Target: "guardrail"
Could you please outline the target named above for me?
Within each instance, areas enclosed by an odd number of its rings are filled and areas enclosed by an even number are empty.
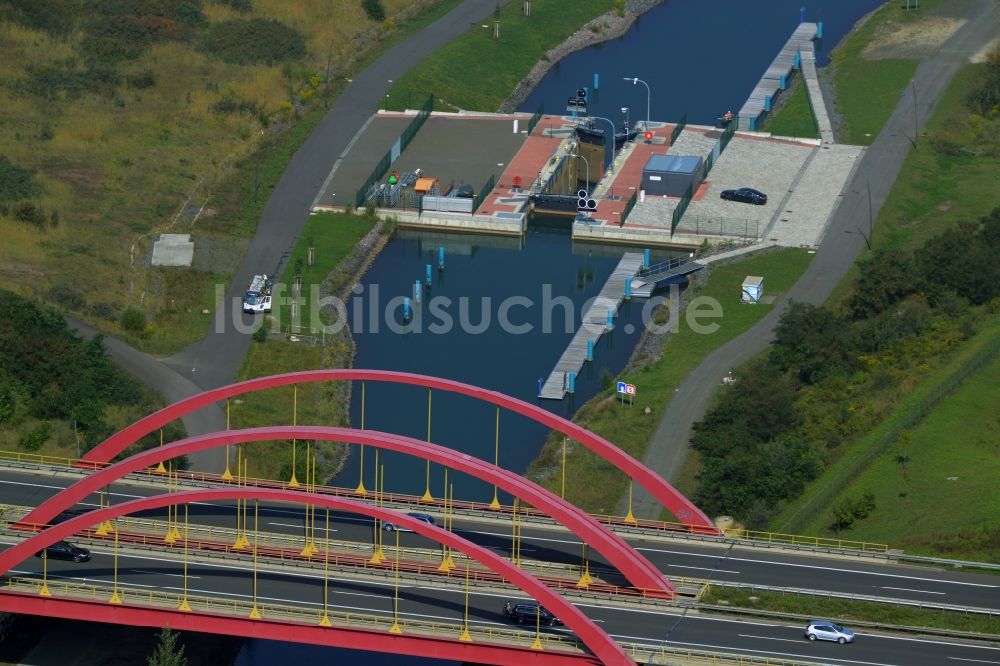
[[[380,563],[371,561],[375,548],[372,543],[330,541],[329,552],[324,538],[314,538],[307,541],[318,549],[310,555],[302,554],[307,542],[305,536],[259,532],[256,537],[258,558],[299,566],[328,564],[336,568],[362,569],[369,574],[392,573],[397,553],[396,547],[382,543],[381,550],[385,557]],[[599,568],[595,566],[586,568],[593,581],[581,587],[582,566],[519,558],[518,567],[533,574],[550,587],[567,592],[617,600],[624,603],[642,601],[663,601],[667,606],[673,603],[662,599],[662,591],[617,585],[599,580]],[[442,569],[443,550],[400,547],[399,571],[432,583],[441,584],[442,578],[464,584],[466,579],[465,564],[470,564],[469,579],[471,584],[492,586],[507,582],[505,578],[456,551],[447,551],[454,566]],[[252,533],[211,526],[189,524],[187,546],[193,555],[249,558],[252,552],[248,546],[236,546],[239,535],[252,539]],[[184,548],[182,531],[168,542],[166,538],[167,524],[163,521],[123,516],[117,520],[118,541],[121,545],[163,551],[166,547],[178,551]],[[696,600],[707,587],[708,581],[685,577],[670,577],[680,596]],[[27,513],[28,507],[0,506],[1,525],[4,529]],[[96,527],[79,532],[81,538],[105,544],[114,539],[111,531],[100,533]],[[8,535],[16,538],[25,534],[21,531],[7,531]],[[153,533],[136,531],[145,528]]]
[[[625,517],[602,514],[590,514],[599,522],[614,528],[620,533],[647,537],[651,531],[665,536],[691,538],[700,540],[729,542],[732,538],[749,541],[748,546],[760,545],[856,552],[883,555],[888,553],[889,547],[885,544],[830,538],[746,530],[730,531],[725,535],[704,534],[688,525],[670,521],[639,519],[633,523],[625,521]],[[84,476],[89,471],[76,467],[77,459],[20,452],[0,451],[0,463],[9,462],[32,468],[39,465],[61,467],[72,473]],[[487,503],[463,500],[454,500],[453,508],[464,515],[489,518],[512,517],[514,507],[502,505],[496,509]],[[229,484],[217,474],[183,471],[175,472],[175,477],[182,485],[192,484],[202,487],[213,487]],[[399,507],[419,505],[443,509],[443,500],[425,502],[418,496],[408,494],[387,492],[380,495],[384,502]],[[554,526],[555,522],[547,514],[525,507],[518,507],[518,517],[539,525]],[[152,468],[128,475],[130,479],[160,484],[166,480],[166,475]],[[359,498],[355,489],[331,486],[319,486],[314,490],[319,493],[352,498]],[[251,477],[246,480],[248,486],[288,489],[288,483]],[[94,468],[104,468],[107,464],[85,461],[85,465]],[[965,566],[976,566],[975,562],[968,562]]]
[[[716,580],[711,582],[711,586],[740,589],[765,591],[774,593],[827,598],[854,601],[859,601],[910,607],[922,609],[955,612],[1000,618],[1000,609],[981,608],[914,600],[910,600],[870,595],[811,590],[802,588],[769,586]],[[704,607],[716,610],[735,609],[731,606],[711,606],[706,604]],[[797,618],[806,616],[791,615]]]
[[[152,588],[139,590],[129,587],[117,586],[117,594],[123,605],[127,605],[177,610],[185,598],[192,613],[207,613],[248,617],[255,607],[262,619],[292,622],[314,626],[319,624],[323,616],[323,608],[302,608],[290,605],[259,601],[255,604],[249,599],[225,598],[158,591]],[[113,586],[57,580],[49,580],[46,585],[53,598],[60,597],[106,604],[116,590]],[[536,632],[486,626],[469,623],[468,630],[473,642],[482,641],[530,648],[536,640]],[[395,622],[391,615],[385,617],[373,614],[340,611],[329,607],[326,615],[334,626],[389,632]],[[398,624],[403,633],[454,639],[458,639],[465,628],[464,624],[399,617]],[[584,646],[572,635],[541,632],[537,637],[544,649],[585,652]],[[4,577],[2,590],[9,592],[24,592],[37,594],[42,590],[42,579],[15,577]]]

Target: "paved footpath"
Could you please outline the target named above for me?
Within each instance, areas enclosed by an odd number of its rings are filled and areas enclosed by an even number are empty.
[[[869,220],[866,181],[870,182],[873,212],[876,218],[894,183],[904,159],[911,149],[914,127],[914,108],[912,97],[904,95],[884,128],[861,160],[847,193],[835,214],[816,256],[802,277],[763,320],[740,336],[712,352],[684,381],[669,404],[654,435],[643,462],[669,480],[678,473],[687,450],[693,423],[700,420],[723,376],[767,348],[773,338],[773,331],[785,307],[792,300],[819,305],[825,301],[865,247],[865,240],[856,230]],[[916,88],[920,93],[918,103],[918,123],[923,127],[957,70],[1000,32],[1000,4],[993,0],[977,0],[967,4],[966,23],[943,46],[936,55],[920,63],[916,73]],[[643,489],[636,489],[633,511],[637,517],[658,518],[662,507]],[[627,509],[624,498],[617,509],[622,516]]]

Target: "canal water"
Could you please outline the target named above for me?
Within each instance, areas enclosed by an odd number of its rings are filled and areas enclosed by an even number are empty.
[[[425,236],[402,234],[387,245],[364,278],[361,291],[348,306],[357,349],[354,367],[402,370],[446,377],[493,389],[527,400],[535,400],[538,379],[547,377],[579,322],[581,306],[599,291],[625,249],[576,244],[554,225],[536,224],[522,241],[469,235]],[[599,98],[592,101],[591,113],[623,120],[621,107],[629,107],[630,120],[645,118],[646,88],[622,81],[624,76],[639,77],[651,86],[651,118],[675,121],[687,112],[689,122],[708,124],[727,110],[739,108],[797,23],[802,0],[769,0],[761,2],[670,0],[643,16],[622,38],[574,53],[552,69],[521,108],[532,112],[543,102],[548,112],[558,112],[577,87],[592,86],[594,73],[599,73]],[[431,440],[488,460],[492,456],[495,410],[472,400],[437,391],[431,398]],[[367,383],[365,428],[397,432],[423,440],[427,435],[427,389]],[[253,640],[239,654],[235,666],[264,666],[287,661],[427,666],[449,662]],[[594,367],[578,378],[575,405],[583,404],[606,381],[617,378],[641,333],[642,300],[624,308],[612,334],[597,343]],[[806,20],[824,22],[824,39],[819,45],[819,65],[858,19],[881,4],[880,0],[814,0],[807,5]],[[501,413],[501,466],[522,473],[539,450],[547,431],[521,417]],[[426,484],[424,464],[390,454],[385,460],[386,491],[422,493]],[[413,282],[424,280],[426,264],[432,264],[432,286],[422,293],[420,331],[414,321],[403,325],[401,306],[385,314],[391,298],[413,297]],[[485,499],[493,489],[461,475],[451,475],[457,499]],[[336,484],[353,485],[359,480],[358,456],[352,455]],[[530,333],[505,333],[497,321],[504,301],[510,325],[532,327]],[[453,319],[451,333],[433,332],[446,323],[444,316],[432,316],[429,299],[438,298],[436,311]],[[360,386],[355,386],[352,398],[352,424],[360,426]],[[440,497],[444,486],[441,469],[431,471],[431,492]],[[572,405],[568,401],[540,403],[549,410],[569,415]],[[546,308],[545,294],[568,299],[566,306]],[[571,331],[563,328],[562,312],[568,307],[574,311]],[[375,487],[370,454],[366,461],[366,487]],[[438,246],[446,249],[444,272],[437,272]],[[529,299],[531,307],[510,302],[514,296]],[[547,335],[545,312],[555,313]],[[378,332],[371,324],[373,306]],[[482,327],[487,312],[491,323]]]
[[[883,4],[882,0],[774,0],[753,2],[730,0],[707,2],[700,0],[669,0],[641,16],[623,37],[573,53],[553,67],[519,109],[533,113],[542,104],[548,113],[562,113],[567,99],[583,86],[593,92],[594,74],[598,75],[598,93],[589,95],[588,112],[619,122],[625,119],[621,108],[629,108],[629,122],[646,118],[647,90],[642,84],[623,81],[624,77],[637,77],[648,84],[651,120],[678,121],[685,113],[692,124],[712,124],[728,110],[739,111],[760,78],[798,24],[801,6],[806,5],[805,20],[823,23],[823,39],[816,42],[818,66],[825,66],[831,50],[861,17]]]

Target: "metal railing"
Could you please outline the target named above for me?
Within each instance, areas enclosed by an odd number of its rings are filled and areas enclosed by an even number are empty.
[[[884,553],[888,551],[888,545],[843,539],[744,530],[740,532],[728,531],[729,536],[771,545],[849,550],[867,553]],[[638,519],[633,523],[620,516],[604,514],[591,514],[597,521],[609,526],[637,532],[659,532],[665,535],[695,534],[702,538],[718,539],[718,532],[673,521]],[[75,466],[81,463],[90,469],[101,469],[109,464],[57,456],[11,451],[0,451],[0,461],[11,461],[27,466],[39,465],[65,468],[69,471],[84,476],[88,471]],[[455,499],[453,506],[456,511],[483,516],[510,518],[514,507],[502,505],[495,509],[489,503]],[[402,493],[385,492],[380,496],[388,504],[402,507],[416,505],[438,508],[443,508],[442,500],[423,501],[420,496]],[[218,475],[183,470],[177,473],[180,482],[209,486],[227,485]],[[518,507],[518,517],[555,525],[549,514],[528,507]],[[317,486],[316,493],[359,499],[356,489],[332,486]],[[166,482],[166,476],[152,467],[129,475],[132,479],[159,483]],[[249,477],[246,484],[262,488],[290,488],[286,482]],[[686,261],[685,257],[674,261]]]
[[[747,240],[753,239],[755,242],[759,235],[760,219],[717,217],[700,215],[688,215],[681,220],[674,231],[694,235],[706,235],[737,238]]]
[[[247,617],[255,607],[262,619],[313,625],[319,625],[323,615],[323,607],[309,608],[259,601],[255,605],[251,599],[233,597],[225,598],[160,591],[150,588],[140,590],[118,585],[117,594],[123,605],[177,610],[185,597],[192,613],[206,613]],[[52,596],[98,603],[107,603],[115,591],[114,586],[74,582],[61,579],[47,581],[47,587]],[[535,643],[537,633],[510,628],[485,626],[469,623],[468,630],[473,642],[479,641],[529,647]],[[360,612],[345,612],[329,607],[327,615],[334,626],[389,632],[395,622],[393,617]],[[465,626],[459,622],[431,621],[407,617],[399,617],[398,624],[403,633],[453,639],[458,639]],[[572,635],[543,632],[537,635],[544,649],[581,652],[587,649]],[[25,592],[37,594],[42,590],[43,580],[34,578],[5,577],[2,590],[9,592]]]

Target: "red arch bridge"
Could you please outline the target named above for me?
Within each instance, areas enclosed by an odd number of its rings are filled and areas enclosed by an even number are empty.
[[[489,663],[634,663],[645,648],[617,640],[579,608],[602,598],[613,604],[669,604],[679,589],[612,527],[516,473],[433,443],[384,432],[320,426],[284,425],[203,434],[171,442],[112,463],[112,459],[145,436],[202,407],[267,388],[333,381],[390,382],[467,395],[532,419],[577,441],[643,486],[680,520],[674,527],[704,534],[716,533],[708,518],[661,477],[603,438],[530,403],[464,383],[409,373],[352,369],[301,372],[259,378],[200,393],[149,415],[102,442],[62,475],[63,485],[37,506],[10,506],[4,524],[15,542],[0,554],[0,572],[7,584],[0,594],[0,610],[144,626],[156,626]],[[485,481],[517,498],[512,509],[490,505],[468,508],[498,531],[455,531],[456,504],[446,498],[429,505],[416,498],[389,497],[380,487],[373,493],[327,488],[306,475],[306,484],[253,481],[244,474],[216,476],[168,472],[161,463],[198,451],[256,441],[338,442],[403,453]],[[557,551],[526,556],[521,544],[525,521],[517,501],[560,524],[583,544],[579,561],[568,562]],[[48,547],[72,536],[91,545],[92,559],[86,563],[49,563],[58,552]],[[503,623],[499,611],[505,598],[527,602],[535,615],[512,614],[525,628]],[[431,523],[406,511],[413,503],[436,513]],[[605,562],[591,575],[590,548]],[[379,601],[347,604],[345,594]],[[80,566],[95,570],[78,583]],[[543,631],[542,620],[559,619]]]

